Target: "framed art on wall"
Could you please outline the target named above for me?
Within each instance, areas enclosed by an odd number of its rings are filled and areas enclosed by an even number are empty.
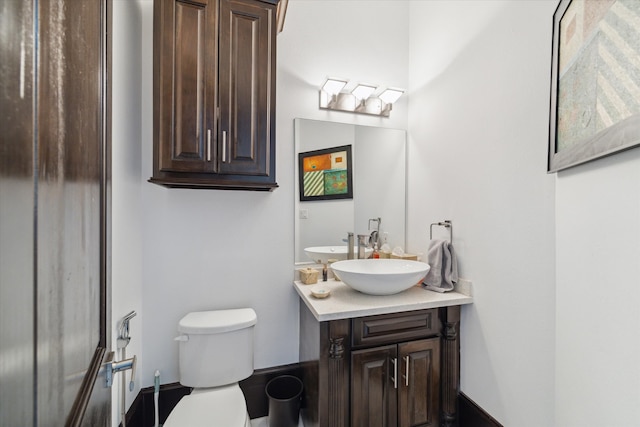
[[[351,144],[331,148],[299,153],[299,177],[300,201],[343,199],[353,199]]]
[[[554,14],[551,83],[548,167],[548,172],[554,172],[619,152],[640,145],[640,25],[640,1],[634,0],[561,0]]]

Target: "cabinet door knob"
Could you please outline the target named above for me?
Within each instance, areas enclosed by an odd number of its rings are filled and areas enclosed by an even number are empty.
[[[393,365],[394,374],[392,380],[393,380],[394,388],[397,389],[397,375],[398,371],[397,366],[397,358],[392,358],[391,361]]]
[[[209,128],[207,131],[207,161],[211,161],[211,131]]]

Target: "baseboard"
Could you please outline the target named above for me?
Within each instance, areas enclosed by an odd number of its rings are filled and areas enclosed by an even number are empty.
[[[268,415],[268,399],[265,392],[266,384],[273,378],[282,375],[293,375],[302,378],[302,368],[298,363],[292,364],[257,370],[256,370],[252,376],[240,382],[240,386],[245,396],[248,412],[251,419],[264,417]]]
[[[301,377],[302,369],[299,363],[255,370],[252,376],[240,382],[240,386],[244,393],[250,418],[260,418],[268,415],[268,399],[265,392],[265,387],[269,380],[280,375],[293,375]],[[128,427],[152,427],[155,421],[153,393],[154,395],[154,387],[148,387],[140,390],[126,415]],[[459,427],[503,427],[501,424],[463,393],[459,393],[458,403],[459,411]],[[190,393],[192,389],[177,383],[161,384],[159,396],[159,412],[160,424],[164,423],[169,414],[182,397]]]
[[[502,425],[467,396],[464,393],[460,392],[458,396],[459,423],[460,427],[503,427]]]
[[[154,387],[148,387],[140,390],[126,414],[126,427],[154,427],[155,420]],[[163,424],[171,411],[183,396],[191,393],[191,388],[182,385],[178,383],[161,384],[158,399],[159,414],[160,424]]]
[[[268,415],[268,399],[265,392],[266,383],[273,378],[280,375],[290,375],[301,376],[301,369],[298,363],[270,368],[255,370],[252,376],[240,382],[240,386],[244,393],[250,418],[259,418]],[[154,387],[148,387],[140,390],[126,415],[127,427],[153,427],[155,422],[154,393]],[[164,423],[169,414],[183,396],[191,393],[191,389],[178,383],[161,384],[159,395],[159,412],[160,424]]]

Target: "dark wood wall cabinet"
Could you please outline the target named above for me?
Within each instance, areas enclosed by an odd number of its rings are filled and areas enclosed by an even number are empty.
[[[275,180],[275,144],[276,14],[277,0],[155,0],[154,5],[154,58],[153,175],[150,182],[170,187],[203,188],[271,191],[278,186]]]
[[[459,334],[460,306],[446,307],[318,322],[305,304],[300,304],[300,354],[305,390],[302,415],[306,426],[335,427],[429,427],[457,425],[457,398],[459,386]]]

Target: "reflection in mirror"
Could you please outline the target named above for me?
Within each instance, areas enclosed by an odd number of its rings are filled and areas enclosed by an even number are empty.
[[[348,232],[370,235],[379,226],[380,245],[386,239],[391,248],[398,246],[405,249],[406,234],[406,132],[402,130],[302,119],[294,120],[296,153],[295,214],[295,263],[312,263],[303,248],[315,246],[345,246]],[[341,146],[352,145],[353,199],[300,201],[298,175],[298,154]],[[380,224],[369,220],[381,218]]]

